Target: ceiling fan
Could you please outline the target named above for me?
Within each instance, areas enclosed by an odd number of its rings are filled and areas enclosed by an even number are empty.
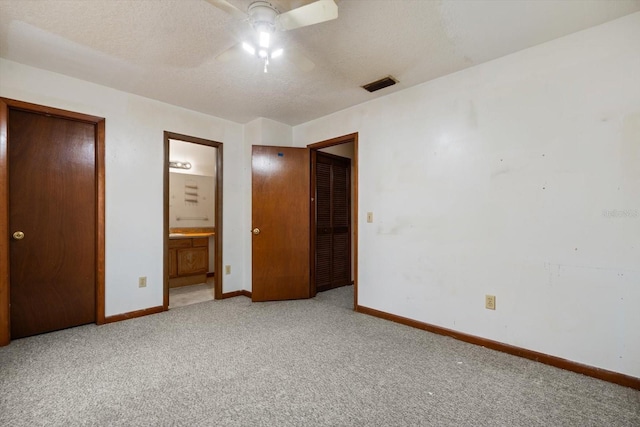
[[[281,13],[268,1],[255,1],[249,5],[247,12],[242,11],[225,0],[207,0],[210,4],[240,20],[247,20],[255,31],[257,37],[252,41],[244,41],[219,54],[216,59],[220,61],[227,61],[236,56],[237,52],[243,51],[260,59],[264,66],[264,73],[268,70],[269,61],[284,55],[284,49],[272,44],[272,35],[277,31],[287,31],[335,19],[338,17],[338,8],[334,0],[318,0],[312,3]],[[299,52],[292,51],[286,53],[289,60],[304,71],[309,71],[314,68],[315,64]]]

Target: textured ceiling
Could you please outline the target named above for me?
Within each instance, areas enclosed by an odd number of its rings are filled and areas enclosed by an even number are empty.
[[[214,58],[237,43],[251,36],[253,31],[247,22],[238,21],[203,0],[0,0],[0,57],[68,75],[241,123],[264,117],[291,125],[299,124],[366,101],[635,12],[640,10],[640,0],[550,1],[512,1],[338,0],[339,19],[278,34],[276,42],[290,51],[295,49],[314,61],[317,67],[308,72],[301,71],[283,57],[273,60],[266,75],[258,59],[243,55],[225,63]],[[401,83],[372,94],[359,86],[392,74]],[[312,2],[308,0],[275,0],[271,2],[282,12]],[[227,0],[245,11],[251,0]]]

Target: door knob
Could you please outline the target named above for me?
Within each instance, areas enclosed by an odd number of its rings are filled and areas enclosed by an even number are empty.
[[[254,228],[252,231],[253,234],[256,235],[260,234],[260,229],[258,228]]]
[[[22,240],[24,237],[24,233],[21,231],[17,231],[13,233],[12,237],[16,240]]]

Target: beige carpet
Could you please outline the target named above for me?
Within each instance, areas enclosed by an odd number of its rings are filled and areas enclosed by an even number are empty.
[[[362,314],[353,312],[353,286],[326,291],[309,300],[253,303],[246,296],[199,303],[148,316],[100,326],[88,325],[13,341],[9,346],[0,348],[0,426],[22,427],[43,426],[150,426],[209,426],[320,427],[324,426],[547,427],[605,427],[640,426],[640,391],[620,386]]]

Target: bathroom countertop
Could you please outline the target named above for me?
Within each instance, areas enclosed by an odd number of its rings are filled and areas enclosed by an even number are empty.
[[[169,236],[170,239],[179,239],[190,238],[205,237],[209,237],[215,235],[215,233],[213,232],[195,232],[193,233],[170,233]]]

